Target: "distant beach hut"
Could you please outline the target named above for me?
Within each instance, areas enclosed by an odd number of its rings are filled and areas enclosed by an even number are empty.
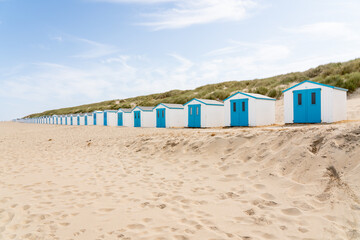
[[[77,125],[77,115],[76,114],[72,114],[71,117],[72,124],[73,126]]]
[[[347,104],[347,89],[332,86],[306,80],[283,91],[284,95],[284,123],[319,123],[324,122],[329,123],[344,120],[347,118],[347,110],[346,112]]]
[[[132,109],[120,108],[117,113],[117,126],[121,126],[132,127],[134,124],[133,116],[132,111]]]
[[[132,110],[134,123],[134,127],[154,127],[156,126],[155,121],[156,123],[153,110],[153,107],[149,107],[137,106]]]
[[[155,115],[156,123],[156,127],[159,128],[183,127],[185,126],[184,106],[181,104],[177,104],[159,103],[153,110]]]
[[[105,110],[104,113],[104,126],[117,126],[118,122],[117,119],[118,115],[118,111],[114,110]]]
[[[185,126],[190,127],[198,127],[196,128],[205,127],[219,127],[224,126],[224,103],[215,100],[203,99],[193,99],[184,104],[185,118]]]
[[[94,123],[93,125],[103,126],[104,124],[104,112],[100,111],[94,111],[93,114],[93,119]]]
[[[67,125],[72,125],[71,122],[72,116],[70,115],[66,115],[67,123]]]
[[[225,126],[257,126],[270,125],[275,123],[275,105],[276,99],[265,96],[260,94],[250,93],[236,92],[236,93],[224,100],[225,122]]]
[[[95,125],[93,123],[93,113],[86,113],[85,116],[85,125],[89,125],[87,126],[91,125]]]
[[[59,121],[58,118],[58,116],[56,115],[54,115],[54,124],[56,124],[57,125]]]
[[[79,125],[80,125],[84,126],[85,124],[85,114],[79,114]]]

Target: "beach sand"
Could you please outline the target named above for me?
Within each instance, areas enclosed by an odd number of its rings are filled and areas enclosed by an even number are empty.
[[[252,128],[202,129],[145,129],[87,126],[63,126],[9,123],[0,123],[0,239],[59,239],[63,240],[120,239],[288,239],[360,239],[360,121],[350,121],[336,124],[280,126]]]

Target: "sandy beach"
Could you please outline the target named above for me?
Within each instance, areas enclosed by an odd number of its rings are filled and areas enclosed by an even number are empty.
[[[88,126],[62,126],[9,123],[0,123],[0,239],[220,239],[360,239],[360,122],[348,122],[339,124],[282,126],[255,128],[205,129],[143,129]]]

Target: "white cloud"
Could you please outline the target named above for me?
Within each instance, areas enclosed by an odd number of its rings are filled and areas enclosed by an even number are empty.
[[[282,28],[286,31],[291,33],[304,34],[308,35],[325,40],[329,39],[330,38],[339,38],[345,40],[359,40],[360,36],[357,31],[356,31],[349,25],[345,23],[341,22],[317,22],[319,23],[308,24],[297,27],[291,28]]]
[[[51,39],[56,41],[61,42],[63,41],[63,37],[61,36],[54,36],[56,37],[51,37]]]
[[[73,57],[78,58],[86,58],[86,59],[103,57],[106,56],[111,55],[119,51],[116,47],[106,44],[101,43],[86,39],[82,38],[74,38],[74,40],[85,44],[88,48],[87,50],[79,54],[74,55]]]
[[[132,3],[149,4],[163,3],[170,2],[174,2],[179,0],[90,0],[96,2],[101,2],[118,3]]]
[[[230,55],[234,54],[238,55],[249,56],[253,61],[257,61],[270,60],[270,61],[287,58],[290,54],[290,50],[288,46],[279,44],[261,43],[253,43],[234,41],[230,41],[231,45],[220,49],[213,50],[205,54],[205,56],[213,56]]]
[[[141,23],[141,25],[150,26],[156,30],[167,29],[182,28],[197,24],[203,24],[220,21],[239,21],[243,19],[248,15],[248,11],[253,8],[259,5],[253,0],[176,0],[95,0],[93,1],[104,2],[128,4],[149,4],[172,3],[172,7],[161,9],[155,12],[144,14],[144,16],[149,18],[149,21]]]
[[[247,15],[249,9],[254,7],[258,4],[251,0],[199,0],[197,1],[187,0],[177,1],[176,0],[174,8],[162,10],[156,13],[148,14],[146,16],[154,18],[154,20],[142,24],[144,25],[153,27],[155,30],[179,28],[187,27],[196,24],[204,24],[219,21],[238,21],[244,19]]]

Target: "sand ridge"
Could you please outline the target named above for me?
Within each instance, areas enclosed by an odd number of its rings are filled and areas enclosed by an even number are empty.
[[[360,122],[351,122],[340,124],[251,128],[211,129],[144,129],[80,126],[60,126],[8,123],[0,123],[0,239],[213,239],[360,239],[360,217]],[[329,169],[332,165],[339,176]]]

